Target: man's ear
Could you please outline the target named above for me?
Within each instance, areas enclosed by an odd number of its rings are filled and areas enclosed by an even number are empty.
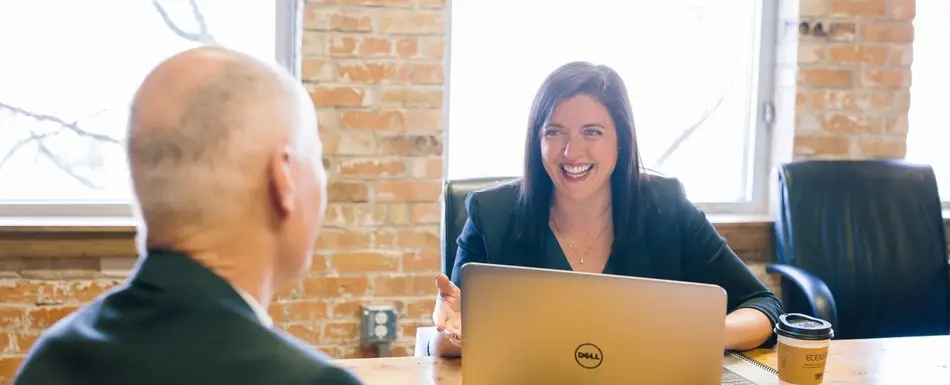
[[[295,209],[297,189],[293,176],[294,172],[293,168],[291,150],[288,146],[279,151],[275,152],[269,164],[268,173],[275,206],[280,216],[287,216]]]

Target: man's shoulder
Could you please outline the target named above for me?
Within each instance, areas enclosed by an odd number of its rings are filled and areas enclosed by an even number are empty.
[[[300,384],[359,385],[363,384],[355,375],[346,369],[333,363],[331,357],[325,353],[307,345],[302,341],[282,330],[272,330],[274,336],[290,358],[281,364],[292,366],[291,370],[300,373],[299,377],[306,379]]]

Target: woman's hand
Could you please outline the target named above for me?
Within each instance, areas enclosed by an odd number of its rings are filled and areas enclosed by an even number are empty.
[[[433,313],[433,317],[437,330],[441,333],[454,345],[461,347],[462,341],[461,292],[459,288],[444,274],[439,274],[436,278],[436,283],[438,290],[437,302]]]

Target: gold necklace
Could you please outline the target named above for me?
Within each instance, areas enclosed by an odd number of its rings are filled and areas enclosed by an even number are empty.
[[[598,235],[588,248],[584,253],[580,255],[579,262],[580,264],[584,264],[585,258],[586,256],[597,242],[601,236],[606,232],[607,226],[604,226]],[[555,220],[551,217],[551,221],[554,226],[557,233],[563,236],[564,234],[560,231],[558,226]],[[577,250],[573,248],[572,244],[568,241],[568,247],[576,254],[580,254]]]

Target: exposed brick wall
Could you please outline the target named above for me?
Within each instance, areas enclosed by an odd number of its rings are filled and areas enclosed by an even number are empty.
[[[393,354],[411,354],[414,327],[426,324],[434,303],[433,276],[439,268],[439,196],[443,157],[443,105],[444,0],[312,0],[306,5],[303,76],[319,110],[331,181],[327,224],[318,245],[312,274],[283,293],[270,310],[280,326],[336,357],[373,356],[357,347],[358,308],[361,303],[397,303],[401,313],[401,336]],[[800,0],[783,0],[782,20],[790,25],[781,36],[776,104],[778,114],[773,151],[777,159],[903,156],[906,130],[913,0]],[[22,258],[0,261],[0,378],[9,378],[37,335],[52,322],[119,281],[131,258],[108,270],[95,252],[85,258],[55,259]],[[767,224],[719,226],[732,246],[773,289],[777,282],[764,275],[763,264],[772,258],[772,241]],[[798,21],[839,23],[831,38],[796,35]],[[40,238],[30,240],[29,251],[46,255],[45,247],[69,247],[70,242],[54,245]]]
[[[795,159],[821,158],[902,158],[906,151],[907,120],[910,98],[912,47],[914,32],[915,0],[800,0],[799,15],[783,15],[795,31],[799,22],[807,22],[813,31],[816,24],[820,22],[826,35],[818,36],[813,32],[799,37],[797,51],[797,70],[795,127],[793,151]]]

